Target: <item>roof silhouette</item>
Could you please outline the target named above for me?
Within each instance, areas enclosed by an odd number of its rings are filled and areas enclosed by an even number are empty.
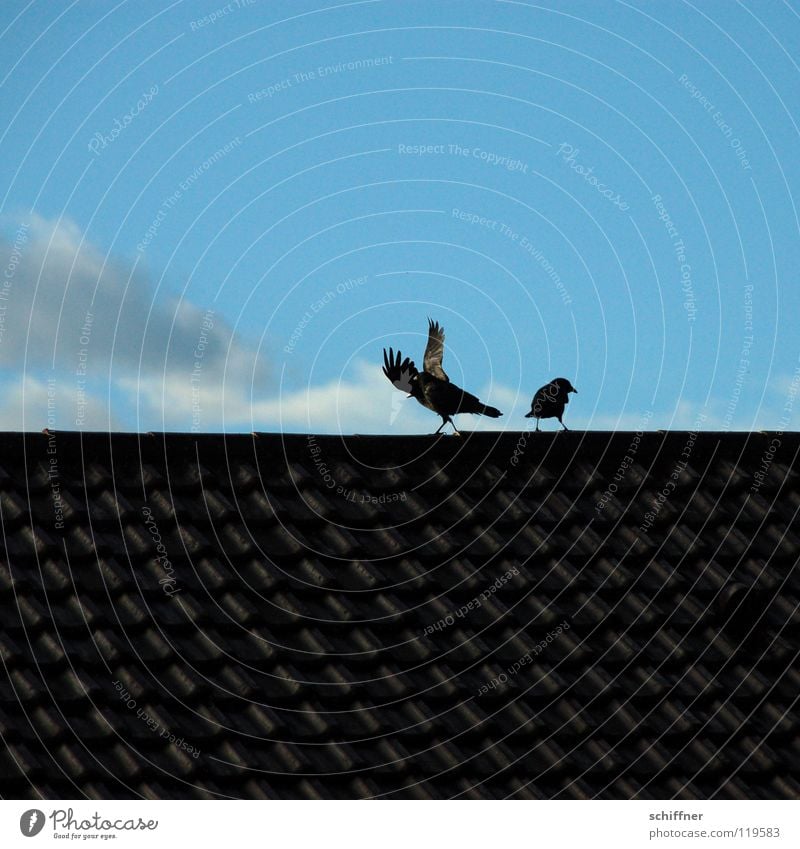
[[[368,798],[791,798],[800,794],[799,649],[798,433],[475,433],[452,437],[59,433],[3,434],[0,455],[0,647],[4,666],[0,674],[0,795],[5,798]]]

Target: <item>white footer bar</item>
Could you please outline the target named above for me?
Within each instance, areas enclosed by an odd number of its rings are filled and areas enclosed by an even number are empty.
[[[22,801],[0,801],[0,845],[6,847],[86,843],[119,846],[182,849],[189,846],[258,847],[270,849],[323,847],[327,849],[478,849],[609,848],[678,847],[793,847],[800,847],[800,801],[709,801],[687,802],[610,801],[484,802],[351,801],[329,802],[279,801]]]

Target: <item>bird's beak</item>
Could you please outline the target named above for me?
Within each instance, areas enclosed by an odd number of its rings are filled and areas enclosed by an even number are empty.
[[[571,391],[576,394],[578,394],[578,390],[574,388]]]

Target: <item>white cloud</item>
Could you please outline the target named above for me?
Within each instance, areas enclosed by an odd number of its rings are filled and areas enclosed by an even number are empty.
[[[2,416],[6,428],[36,430],[46,425],[49,377],[55,381],[57,427],[71,429],[116,429],[140,400],[140,421],[126,423],[126,428],[154,429],[192,414],[190,382],[199,355],[203,385],[221,383],[226,369],[232,377],[234,396],[242,396],[244,384],[268,385],[268,372],[264,358],[251,345],[236,338],[222,315],[190,300],[158,293],[143,273],[104,254],[86,240],[77,225],[67,220],[52,222],[32,214],[17,233],[0,238],[0,263],[11,272],[0,294],[0,364],[3,368],[5,389]],[[217,429],[222,422],[209,419],[203,429]],[[112,404],[127,401],[109,416],[109,397]]]
[[[120,430],[120,422],[115,418],[109,418],[106,398],[80,387],[75,379],[61,378],[49,379],[27,376],[18,381],[6,382],[3,387],[3,403],[0,407],[0,430],[19,431],[23,430],[34,431],[47,427],[58,430]]]
[[[251,386],[240,381],[200,381],[193,390],[187,376],[170,376],[166,383],[126,381],[123,387],[133,396],[138,396],[148,421],[158,420],[163,428],[186,430],[191,429],[193,412],[198,418],[194,421],[201,430],[221,429],[223,420],[227,431],[265,430],[375,434],[429,434],[436,430],[442,420],[393,387],[376,363],[359,360],[354,362],[350,375],[321,384],[275,392],[261,397],[251,392]],[[520,425],[507,424],[508,418],[498,420],[468,415],[456,416],[456,426],[468,430],[518,429]],[[509,396],[507,390],[497,392],[497,398]]]
[[[220,430],[224,420],[226,430],[269,430],[310,432],[424,434],[433,432],[440,424],[440,418],[394,388],[376,364],[360,360],[354,363],[352,376],[345,376],[322,384],[276,392],[260,397],[241,381],[200,381],[192,387],[187,375],[169,377],[166,382],[137,382],[134,378],[122,382],[127,393],[139,398],[148,420],[162,421],[166,429],[189,430],[194,422],[202,430]],[[467,429],[479,429],[479,417],[459,416],[456,424]]]
[[[242,358],[253,367],[254,356],[234,338],[229,326],[219,314],[213,314],[211,330],[203,327],[208,306],[158,293],[144,273],[107,255],[88,242],[75,224],[66,219],[54,223],[33,214],[28,222],[27,238],[19,249],[14,274],[7,292],[4,329],[0,350],[0,363],[18,365],[24,362],[27,368],[75,368],[81,350],[86,349],[87,377],[107,378],[111,365],[114,373],[141,369],[149,374],[180,367],[191,370],[195,349],[203,332],[207,335],[203,368],[221,373],[226,360]],[[14,250],[14,238],[0,239],[0,259],[10,260]]]

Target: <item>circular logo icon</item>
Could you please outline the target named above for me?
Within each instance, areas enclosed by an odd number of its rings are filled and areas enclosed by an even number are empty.
[[[41,810],[35,809],[30,809],[22,814],[20,821],[20,829],[23,835],[30,837],[37,836],[44,826],[45,822],[45,815]]]

